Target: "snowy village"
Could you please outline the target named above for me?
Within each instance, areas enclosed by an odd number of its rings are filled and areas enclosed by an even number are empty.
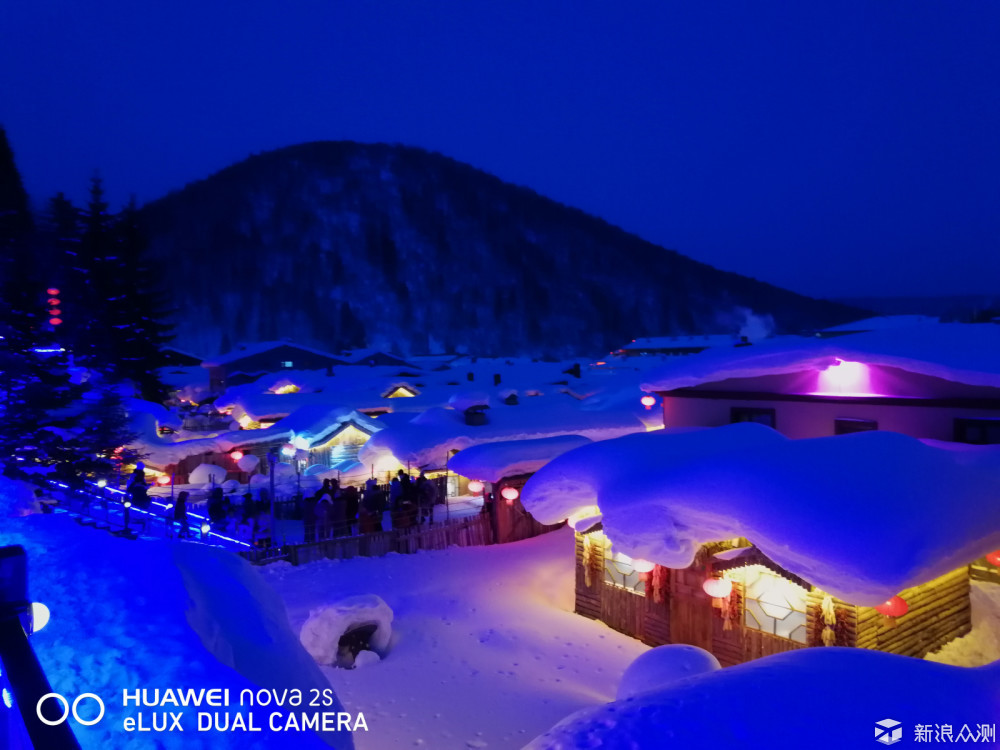
[[[160,749],[513,750],[771,748],[794,744],[1000,747],[1000,260],[996,203],[997,8],[789,8],[575,7],[408,4],[199,7],[198,19],[112,1],[94,12],[57,0],[13,9],[0,28],[0,68],[14,69],[0,124],[0,750]]]

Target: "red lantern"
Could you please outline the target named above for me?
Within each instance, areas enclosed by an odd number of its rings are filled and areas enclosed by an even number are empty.
[[[63,321],[60,318],[56,317],[52,317],[54,318],[50,318],[49,323],[54,326],[56,326],[61,325]]]
[[[56,308],[53,308],[48,311],[51,316],[57,316],[61,314],[61,310]]]
[[[501,491],[501,496],[510,504],[519,497],[519,491],[515,487],[511,486],[505,486]]]
[[[903,598],[897,595],[892,597],[884,603],[875,607],[877,612],[888,617],[900,617],[908,612],[908,604]]]
[[[166,475],[162,475],[156,478],[157,484],[161,485],[166,485],[170,484],[170,477]]]
[[[705,593],[714,598],[724,598],[730,595],[732,588],[732,583],[729,579],[723,578],[708,578],[703,583],[703,589]]]
[[[46,293],[51,297],[53,297],[59,294],[59,289],[55,288],[47,288]]]
[[[655,397],[651,395],[644,395],[640,400],[641,404],[645,407],[646,410],[650,410],[656,402]]]
[[[233,460],[237,461],[241,460],[244,456],[243,452],[238,450],[234,450],[230,454]]]
[[[1000,550],[995,550],[985,556],[987,561],[992,565],[1000,567]]]
[[[60,304],[60,300],[57,298],[53,297],[48,299],[48,304],[52,306],[56,306]]]
[[[468,484],[468,490],[473,494],[478,494],[484,490],[484,483],[478,480],[471,480]]]

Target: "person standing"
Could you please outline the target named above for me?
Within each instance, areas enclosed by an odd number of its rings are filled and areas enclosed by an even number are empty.
[[[148,488],[146,482],[144,468],[144,463],[140,461],[136,465],[126,485],[126,492],[134,506],[140,508],[144,508],[148,507]]]
[[[187,517],[187,502],[189,495],[189,491],[181,491],[177,496],[175,505],[173,509],[173,521],[179,528],[178,537],[189,537],[190,534]]]
[[[426,517],[429,524],[433,524],[434,512],[434,507],[437,502],[437,488],[435,482],[429,479],[421,472],[422,485],[420,483],[419,497],[421,525]]]

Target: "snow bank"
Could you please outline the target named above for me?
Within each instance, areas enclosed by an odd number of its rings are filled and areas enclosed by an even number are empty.
[[[810,370],[823,370],[838,359],[899,368],[903,370],[971,385],[1000,387],[1000,326],[989,324],[924,324],[874,331],[821,340],[791,337],[741,348],[705,352],[694,356],[679,358],[650,373],[642,385],[644,391],[663,391],[733,378],[744,378],[775,374],[787,374]]]
[[[372,650],[381,655],[386,655],[391,638],[393,613],[391,608],[377,595],[356,595],[314,610],[302,626],[299,637],[304,648],[318,664],[333,665],[337,663],[339,641],[349,630],[368,625],[374,625],[376,629],[369,641]]]
[[[1000,497],[1000,447],[987,446],[961,451],[941,449],[905,435],[877,432],[791,441],[760,425],[738,424],[685,434],[649,433],[586,446],[559,457],[529,480],[521,496],[527,509],[544,524],[554,522],[595,503],[601,508],[605,532],[621,552],[679,569],[690,565],[698,548],[705,542],[744,536],[777,564],[830,593],[857,605],[876,606],[905,588],[932,580],[1000,546],[1000,503],[985,500]]]
[[[736,747],[747,750],[769,750],[789,739],[810,740],[822,744],[828,732],[836,731],[836,745],[848,748],[874,747],[872,733],[876,722],[888,719],[901,722],[903,742],[913,742],[917,725],[951,723],[957,740],[964,723],[977,734],[981,723],[996,723],[1000,701],[1000,663],[974,669],[948,666],[865,649],[811,648],[779,654],[674,683],[668,687],[572,715],[526,746],[524,750],[564,750],[599,747],[603,750],[660,750],[664,748]],[[981,746],[997,747],[995,741]]]
[[[188,479],[189,483],[198,485],[203,484],[221,484],[225,479],[227,473],[226,469],[220,466],[209,464],[199,464],[190,474]]]
[[[680,680],[697,675],[721,669],[721,665],[715,656],[705,650],[692,645],[680,644],[672,644],[653,648],[638,657],[626,670],[622,678],[617,691],[616,700],[621,701],[652,690],[665,688]]]
[[[473,446],[462,451],[450,459],[449,468],[459,475],[491,482],[496,482],[505,477],[534,473],[547,463],[566,452],[592,442],[587,438],[577,434],[530,440],[514,441],[501,441]]]
[[[31,483],[0,476],[0,517],[21,517],[42,512],[41,505],[34,495],[36,487]]]
[[[236,704],[240,690],[266,688],[326,689],[330,684],[291,632],[282,602],[254,568],[230,552],[195,544],[123,540],[95,530],[82,528],[63,514],[0,520],[0,545],[21,544],[28,554],[31,595],[51,609],[51,621],[31,640],[54,691],[70,696],[92,691],[103,699],[107,713],[99,724],[74,729],[83,749],[133,746],[137,738],[123,730],[123,719],[137,714],[137,707],[121,705],[123,689],[227,688]],[[189,730],[182,733],[153,733],[145,739],[151,747],[205,750],[220,748],[287,748],[289,739],[282,732],[236,733],[195,732],[195,708],[186,708],[182,720]],[[308,731],[294,734],[297,748],[333,747],[348,750],[354,745],[349,733],[329,733],[322,738]],[[267,712],[254,718],[258,725],[268,727]]]

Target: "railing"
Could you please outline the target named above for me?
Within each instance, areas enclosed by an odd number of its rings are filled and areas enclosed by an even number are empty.
[[[346,559],[356,557],[377,557],[393,552],[408,554],[423,550],[439,550],[454,546],[479,546],[493,544],[493,534],[488,516],[480,514],[431,525],[411,527],[351,536],[346,536],[299,544],[286,545],[279,548],[244,550],[239,553],[253,564],[265,564],[280,559],[285,559],[296,565],[320,559]]]
[[[100,487],[97,483],[87,482],[81,487],[73,488],[61,482],[48,480],[47,484],[59,494],[59,507],[64,510],[76,514],[79,520],[84,517],[94,520],[94,526],[124,535],[140,534],[163,538],[176,538],[182,530],[179,524],[174,521],[171,505],[149,498],[149,508],[140,508],[132,504],[128,494],[119,489],[108,486]],[[245,549],[252,547],[252,543],[237,539],[215,528],[205,515],[189,510],[187,514],[191,540],[230,548]],[[84,521],[79,521],[85,525],[91,525]]]

